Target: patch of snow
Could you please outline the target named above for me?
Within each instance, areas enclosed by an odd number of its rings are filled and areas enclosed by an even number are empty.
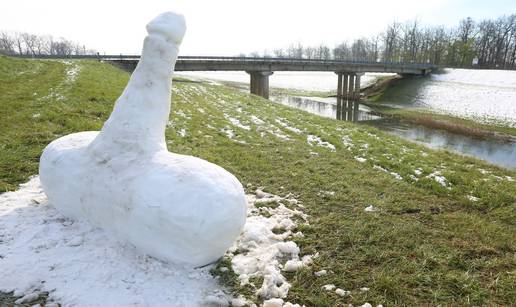
[[[325,269],[321,270],[317,272],[314,273],[314,275],[318,277],[325,276],[327,274],[327,270],[323,270]]]
[[[275,119],[275,122],[279,124],[286,129],[292,132],[299,134],[301,133],[301,130],[297,128],[290,126],[286,121],[286,119],[282,118],[279,118]]]
[[[432,179],[444,187],[448,187],[449,185],[449,184],[446,178],[444,176],[443,177],[439,171],[436,171],[425,177],[431,179]]]
[[[331,151],[336,151],[336,149],[334,145],[326,141],[321,141],[323,140],[319,137],[314,135],[307,135],[307,142],[310,146],[314,146],[314,145],[327,148]]]
[[[375,212],[377,209],[372,205],[369,206],[364,209],[365,212]]]
[[[420,176],[422,173],[422,169],[418,168],[419,169],[415,169],[414,172],[415,175]]]
[[[233,247],[229,250],[228,255],[231,259],[233,271],[238,275],[241,285],[251,284],[251,277],[263,277],[263,282],[256,292],[258,296],[265,299],[278,298],[285,298],[291,286],[281,272],[281,262],[286,261],[282,269],[291,272],[311,263],[312,257],[308,255],[301,258],[299,256],[300,250],[296,243],[287,239],[297,225],[292,219],[295,215],[306,221],[307,216],[300,211],[287,208],[283,203],[285,198],[266,193],[260,190],[256,195],[247,195],[248,205],[248,216],[243,232]],[[280,204],[275,208],[263,206],[272,202]],[[279,234],[275,233],[276,229],[285,229],[283,233]],[[269,217],[261,215],[265,211]]]
[[[467,198],[471,201],[476,202],[480,199],[472,195],[467,195]]]
[[[69,67],[66,71],[67,78],[66,82],[71,83],[75,82],[76,79],[80,71],[81,67],[75,63],[73,63],[69,61],[64,61],[62,62],[66,64],[70,66]]]
[[[244,125],[237,119],[230,116],[226,114],[224,114],[224,117],[231,122],[231,124],[242,129],[249,131],[251,130],[251,127],[246,125]]]
[[[283,307],[284,302],[283,299],[277,298],[272,298],[274,299],[265,300],[263,303],[263,307]]]
[[[371,289],[367,287],[362,287],[361,289],[360,287],[360,291],[365,292],[369,291]]]
[[[361,163],[365,163],[367,160],[366,158],[355,156],[355,158],[354,156],[355,160]]]
[[[403,178],[402,176],[395,172],[391,172],[384,168],[378,165],[374,165],[373,168],[387,173],[393,176],[394,178],[398,180],[402,180]]]
[[[251,115],[251,117],[250,118],[253,123],[257,125],[261,125],[265,123],[265,122],[256,116],[255,115]]]
[[[338,287],[335,291],[336,294],[342,297],[344,297],[350,295],[351,292],[349,291],[344,290],[339,288]]]
[[[32,115],[32,118],[38,118],[42,115],[40,113],[36,113]]]
[[[186,137],[187,133],[185,128],[183,128],[179,130],[178,133],[181,137]]]
[[[286,135],[281,132],[277,127],[273,126],[270,127],[274,130],[268,130],[266,131],[277,137],[280,139],[285,140],[290,140],[290,138]]]
[[[347,135],[345,135],[341,138],[343,145],[347,148],[345,149],[352,150],[350,149],[354,146],[352,142],[350,137]]]
[[[327,291],[331,291],[335,289],[337,287],[333,284],[329,284],[322,286],[323,289]]]
[[[229,139],[233,139],[235,136],[235,135],[234,131],[230,129],[230,128],[226,126],[226,127],[220,130],[220,132],[224,133]]]

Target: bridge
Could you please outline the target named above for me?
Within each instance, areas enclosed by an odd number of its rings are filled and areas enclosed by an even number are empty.
[[[402,75],[425,75],[438,68],[432,64],[389,62],[378,62],[339,60],[330,60],[287,58],[253,57],[225,57],[203,56],[179,56],[175,66],[175,71],[246,71],[250,76],[250,93],[269,98],[269,76],[278,71],[301,71],[324,72],[334,72],[338,75],[337,94],[337,99],[354,100],[359,100],[360,78],[365,72],[376,73],[396,73]],[[111,63],[130,71],[134,70],[140,58],[140,55],[92,55],[88,56],[71,56],[66,58],[86,59],[91,58]],[[50,56],[44,56],[41,58],[57,58]]]

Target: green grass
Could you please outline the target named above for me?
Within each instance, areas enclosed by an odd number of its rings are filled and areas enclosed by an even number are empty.
[[[405,141],[373,128],[324,118],[280,105],[229,87],[189,82],[174,82],[171,121],[166,133],[169,150],[197,156],[220,165],[236,175],[244,185],[261,186],[268,192],[283,195],[293,192],[304,205],[311,225],[298,227],[306,237],[295,239],[304,254],[320,253],[311,267],[287,275],[293,286],[289,292],[288,301],[311,306],[335,306],[360,305],[366,302],[374,304],[415,306],[426,305],[492,305],[509,306],[516,301],[515,277],[516,187],[516,172],[494,166],[476,159],[464,157],[445,151],[437,151]],[[0,146],[0,182],[3,190],[12,190],[37,172],[39,155],[46,144],[59,136],[78,131],[100,129],[127,80],[128,74],[106,64],[84,61],[72,62],[81,68],[74,82],[67,81],[66,72],[71,66],[60,62],[22,60],[0,57],[0,99],[2,116]],[[242,293],[252,295],[253,289],[239,287],[230,271],[220,278],[225,284]],[[306,143],[309,133],[335,145],[336,151]],[[353,292],[347,297],[338,297],[335,293],[322,290],[322,286],[330,283]],[[437,170],[448,180],[446,188],[427,176]],[[277,117],[303,132],[299,134],[278,125]],[[237,118],[248,130],[232,125],[228,117]],[[322,269],[329,270],[327,276],[315,277],[312,273]],[[376,169],[375,164],[404,178],[399,180],[389,173]],[[369,204],[379,209],[375,212],[363,212]],[[363,164],[355,160],[356,155],[368,160]],[[227,138],[226,130],[233,130],[234,138]],[[415,177],[414,169],[420,169],[422,174]],[[360,287],[370,287],[368,292],[359,291]],[[470,201],[470,196],[478,197],[478,201]],[[183,128],[186,133],[184,138],[179,133]],[[252,116],[258,117],[262,122],[252,120]],[[287,140],[276,135],[288,136]]]

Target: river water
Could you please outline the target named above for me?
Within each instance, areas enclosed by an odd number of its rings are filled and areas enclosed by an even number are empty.
[[[385,104],[402,107],[426,108],[435,111],[485,122],[497,122],[516,128],[516,71],[445,69],[444,73],[398,81],[384,93],[379,102]],[[370,108],[363,104],[351,103],[341,106],[337,105],[336,98],[282,96],[280,97],[270,97],[273,101],[319,115],[340,120],[354,121],[378,127],[387,132],[415,142],[421,143],[433,148],[454,150],[459,153],[476,157],[504,167],[516,169],[516,140],[509,142],[492,139],[480,139],[473,137],[401,122],[379,117]],[[333,73],[278,72],[270,77],[270,86],[315,91],[335,91],[337,76]],[[243,72],[180,72],[181,75],[198,78],[248,83],[250,76]],[[367,86],[384,74],[366,74],[362,79],[362,86]]]

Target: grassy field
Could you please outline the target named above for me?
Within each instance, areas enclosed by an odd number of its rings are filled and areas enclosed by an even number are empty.
[[[220,165],[236,175],[245,186],[262,187],[265,191],[281,195],[292,193],[302,202],[311,225],[300,226],[305,238],[295,238],[303,254],[320,253],[311,266],[286,276],[293,285],[287,301],[310,306],[335,306],[360,305],[366,302],[388,306],[440,305],[445,306],[470,305],[510,306],[516,302],[516,224],[516,172],[500,168],[478,160],[413,144],[373,128],[324,118],[280,105],[226,86],[181,80],[174,83],[171,120],[167,129],[167,142],[170,151],[197,156]],[[39,155],[46,144],[58,137],[72,132],[100,129],[127,81],[128,74],[109,65],[91,61],[34,61],[0,57],[0,187],[2,191],[12,190],[37,172]],[[236,291],[252,296],[254,289],[240,287],[228,271],[221,280]],[[351,291],[351,296],[341,297],[322,289],[327,283]],[[327,269],[328,275],[316,277],[313,272]],[[371,204],[377,209],[373,212],[363,211]],[[0,300],[8,303],[8,295]]]

